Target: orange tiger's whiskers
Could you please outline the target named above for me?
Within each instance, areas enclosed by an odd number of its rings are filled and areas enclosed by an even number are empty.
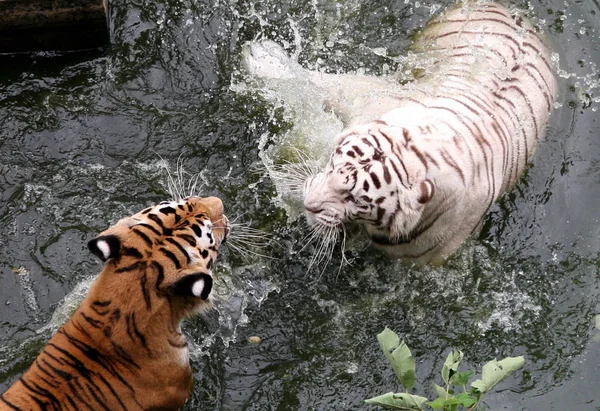
[[[176,201],[182,200],[182,199],[194,196],[199,196],[204,183],[200,183],[201,172],[194,174],[188,172],[184,170],[182,156],[180,155],[177,160],[175,175],[172,174],[166,162],[164,168],[167,174],[167,189],[172,199]]]
[[[232,222],[230,225],[230,234],[227,240],[227,246],[229,247],[240,255],[246,260],[250,260],[257,257],[272,259],[274,258],[265,254],[254,250],[261,250],[265,248],[269,245],[271,239],[268,234],[260,230],[250,227],[249,223],[240,223]]]

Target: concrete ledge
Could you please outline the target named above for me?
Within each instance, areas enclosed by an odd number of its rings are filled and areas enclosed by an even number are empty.
[[[55,50],[60,51],[90,49],[107,44],[109,40],[107,21],[107,0],[0,0],[0,53],[8,53],[28,51],[42,51]]]

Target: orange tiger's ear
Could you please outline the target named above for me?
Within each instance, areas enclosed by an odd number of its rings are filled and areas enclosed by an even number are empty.
[[[98,257],[104,262],[111,258],[118,257],[120,253],[121,243],[118,237],[114,235],[107,235],[105,236],[100,236],[88,242],[88,247],[91,252]]]
[[[196,273],[187,275],[172,285],[172,294],[179,296],[187,296],[198,297],[205,301],[208,298],[212,290],[213,280],[209,274],[205,273]]]
[[[435,187],[431,180],[427,179],[420,183],[419,190],[420,188],[420,196],[417,201],[421,204],[425,204],[430,201],[433,197],[435,193]]]

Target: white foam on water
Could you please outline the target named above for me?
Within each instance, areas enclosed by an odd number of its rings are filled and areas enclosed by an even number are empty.
[[[303,68],[279,45],[270,41],[249,43],[244,47],[242,64],[247,75],[244,81],[231,84],[231,89],[240,94],[260,94],[272,107],[271,122],[279,121],[275,113],[279,111],[283,113],[283,122],[293,125],[288,131],[281,135],[262,134],[259,140],[259,156],[277,189],[278,197],[275,201],[288,212],[288,217],[293,219],[301,213],[301,197],[298,192],[291,189],[289,183],[281,172],[288,163],[306,162],[308,168],[316,169],[323,167],[334,147],[335,136],[343,130],[343,123],[332,111],[324,108],[327,97],[326,91],[313,82],[311,73]]]
[[[35,315],[40,311],[35,292],[33,289],[33,284],[30,271],[23,267],[17,267],[12,269],[13,272],[16,276],[25,298],[25,303],[27,308]]]
[[[485,295],[486,301],[496,306],[487,320],[478,322],[477,326],[481,334],[482,334],[494,327],[500,328],[504,332],[522,329],[530,322],[523,322],[524,316],[531,316],[536,319],[542,311],[542,306],[534,303],[532,298],[517,288],[508,292],[493,292]]]
[[[79,282],[70,293],[65,296],[54,311],[49,322],[41,328],[37,330],[37,334],[41,334],[47,332],[54,333],[63,325],[67,322],[79,307],[89,292],[91,286],[97,277],[97,275],[94,275]]]
[[[262,41],[248,44],[244,47],[242,65],[249,75],[248,82],[235,84],[231,87],[238,92],[259,92],[275,109],[284,108],[285,119],[294,125],[284,136],[267,136],[276,139],[276,147],[267,149],[261,140],[263,160],[268,167],[286,155],[284,148],[289,149],[288,156],[293,155],[293,150],[298,150],[321,165],[328,159],[329,153],[334,146],[334,138],[343,128],[342,121],[330,110],[326,110],[327,91],[314,82],[314,74],[303,68],[279,45],[271,41]]]

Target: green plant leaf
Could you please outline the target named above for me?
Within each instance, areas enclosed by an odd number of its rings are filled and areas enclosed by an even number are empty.
[[[479,379],[480,380],[476,380],[471,384],[471,388],[477,392],[483,394],[488,390],[488,389],[484,383],[483,380]]]
[[[390,362],[395,373],[402,386],[407,390],[411,389],[415,386],[416,382],[415,362],[408,347],[404,342],[405,341],[400,342],[399,337],[392,331],[386,327],[381,333],[376,336],[386,357]]]
[[[426,404],[430,406],[432,408],[436,410],[441,409],[443,408],[445,400],[445,398],[440,397],[435,400],[431,402],[427,402]]]
[[[456,397],[452,397],[447,399],[444,401],[444,406],[448,406],[457,405],[461,403],[461,401]]]
[[[464,407],[468,408],[473,406],[477,401],[476,399],[472,397],[469,393],[464,392],[460,394],[456,396],[456,397]]]
[[[424,397],[413,395],[406,393],[396,393],[390,392],[364,401],[367,403],[381,406],[387,409],[398,410],[423,410],[423,406],[428,399]]]
[[[400,344],[400,340],[397,334],[392,331],[386,326],[385,329],[380,333],[377,336],[380,346],[384,353],[387,359],[392,362],[391,354]]]
[[[474,374],[474,371],[466,371],[464,372],[458,372],[451,377],[450,379],[450,383],[456,385],[463,386],[467,385],[467,384]]]
[[[450,384],[450,379],[457,371],[459,365],[462,360],[463,356],[462,352],[458,350],[452,350],[449,354],[443,366],[442,375],[443,379],[446,384]]]
[[[515,371],[523,367],[525,362],[524,357],[521,356],[517,357],[508,357],[500,361],[493,360],[484,365],[482,371],[482,379],[474,381],[471,385],[471,387],[477,390],[481,393],[485,393],[489,391],[497,384],[513,373]]]
[[[441,398],[445,399],[448,395],[448,394],[446,391],[446,389],[436,384],[434,384],[434,389],[438,397]]]

